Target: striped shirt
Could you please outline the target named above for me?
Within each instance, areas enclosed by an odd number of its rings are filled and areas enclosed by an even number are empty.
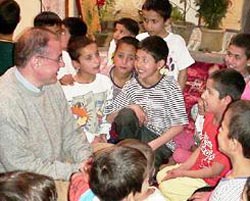
[[[162,134],[171,127],[176,126],[187,124],[188,122],[184,101],[183,95],[180,88],[174,80],[164,76],[161,80],[153,86],[147,88],[143,86],[139,82],[136,78],[133,78],[129,81],[124,86],[119,94],[109,107],[106,108],[106,112],[109,114],[115,111],[117,111],[132,104],[136,104],[140,105],[147,114],[148,120],[146,127],[153,132],[158,135]]]

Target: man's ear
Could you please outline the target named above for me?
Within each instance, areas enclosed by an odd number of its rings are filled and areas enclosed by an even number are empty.
[[[31,61],[29,61],[32,67],[34,68],[38,68],[42,65],[41,64],[40,62],[41,62],[39,58],[35,56],[34,56],[29,60]]]

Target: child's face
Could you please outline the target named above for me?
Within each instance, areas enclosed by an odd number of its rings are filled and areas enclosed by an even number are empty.
[[[117,23],[115,27],[113,35],[113,39],[116,41],[122,38],[123,37],[128,36],[132,36],[132,34],[121,24]]]
[[[230,110],[225,113],[225,114],[219,130],[218,138],[219,150],[223,152],[225,154],[229,156],[230,154],[229,150],[230,146],[231,142],[232,144],[232,139],[230,139],[228,138],[229,130],[229,125],[231,117],[231,113]]]
[[[121,74],[125,74],[132,73],[133,69],[134,69],[134,65],[136,52],[136,48],[132,45],[126,44],[127,43],[123,43],[121,44],[120,44],[115,53],[114,58],[114,63],[115,67]]]
[[[214,88],[215,84],[213,79],[208,79],[206,84],[206,88],[204,92],[202,93],[201,97],[204,102],[205,111],[208,112],[217,113],[223,108],[222,106],[223,102],[223,98],[221,99],[219,99],[219,92]]]
[[[83,48],[80,49],[80,55],[78,59],[78,61],[73,61],[73,63],[76,68],[77,69],[82,72],[91,75],[96,75],[100,70],[100,62],[101,60],[99,54],[98,48],[96,44],[97,43],[92,43]]]
[[[138,78],[144,82],[147,83],[151,83],[157,81],[158,81],[160,73],[159,72],[162,66],[160,66],[161,62],[160,61],[156,62],[153,56],[145,51],[140,49],[138,50],[137,51],[136,56],[135,67],[138,74]]]
[[[145,29],[149,34],[151,36],[156,35],[161,37],[164,38],[166,34],[165,26],[165,22],[163,17],[155,11],[151,10],[142,10],[143,20],[143,24]]]
[[[246,55],[245,52],[244,48],[238,47],[234,45],[230,45],[228,48],[227,53],[225,57],[225,63],[227,67],[228,68],[232,68],[236,70],[242,74],[243,76],[247,74],[247,63],[250,63],[250,59],[248,60]]]

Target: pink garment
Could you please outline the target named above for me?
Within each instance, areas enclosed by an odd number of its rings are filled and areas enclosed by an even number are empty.
[[[242,100],[250,100],[250,80],[246,85],[245,89],[241,97]]]
[[[69,201],[78,201],[81,195],[88,190],[89,190],[89,186],[88,179],[84,174],[77,174],[79,175],[74,175],[70,182],[68,197],[69,195]]]
[[[175,162],[178,163],[182,163],[184,162],[191,156],[192,152],[182,148],[177,148],[174,152],[172,156]]]

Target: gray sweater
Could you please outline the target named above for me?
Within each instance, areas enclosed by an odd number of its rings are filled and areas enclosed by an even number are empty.
[[[91,153],[91,148],[80,128],[78,128],[75,120],[71,113],[59,83],[44,87],[40,93],[35,93],[27,89],[22,83],[18,81],[15,75],[15,66],[2,76],[0,80],[0,95],[1,99],[0,110],[0,172],[19,170],[26,170],[48,175],[56,179],[61,179],[68,180],[71,174],[78,169],[81,162],[89,157]]]

